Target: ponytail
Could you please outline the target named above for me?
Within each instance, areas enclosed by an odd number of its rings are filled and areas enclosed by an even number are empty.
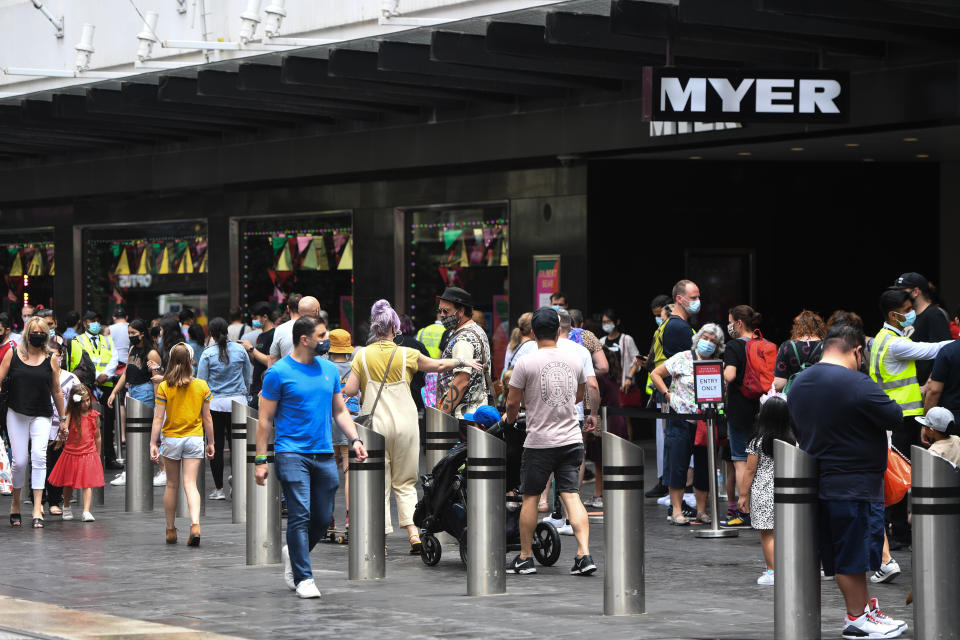
[[[219,350],[219,361],[224,364],[228,363],[229,359],[227,348],[228,346],[228,326],[226,320],[221,317],[216,317],[209,321],[208,328],[210,335],[216,343]]]

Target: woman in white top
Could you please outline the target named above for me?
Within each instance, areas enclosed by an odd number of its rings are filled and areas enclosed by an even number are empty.
[[[602,315],[602,329],[606,335],[602,339],[602,343],[609,365],[609,375],[616,385],[622,389],[629,375],[630,368],[635,358],[639,355],[639,351],[633,338],[627,334],[620,332],[620,318],[613,309],[607,309]]]

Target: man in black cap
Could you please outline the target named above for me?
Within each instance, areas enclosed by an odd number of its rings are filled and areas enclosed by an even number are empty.
[[[932,303],[930,292],[931,287],[927,279],[921,274],[914,272],[909,272],[901,275],[890,289],[896,289],[905,291],[910,294],[916,316],[913,333],[909,337],[915,342],[939,342],[952,339],[947,316],[940,308]],[[926,384],[933,367],[933,360],[920,360],[916,362],[918,383],[922,386]]]
[[[472,413],[480,406],[489,404],[491,365],[491,352],[487,336],[483,329],[472,320],[473,302],[470,293],[458,287],[447,287],[438,299],[438,311],[441,323],[451,333],[441,358],[459,358],[466,362],[472,360],[483,364],[482,372],[468,366],[458,367],[438,375],[437,386],[438,409],[463,421],[465,413]]]
[[[526,434],[521,462],[521,492],[523,497],[519,521],[521,551],[506,568],[507,573],[528,574],[537,572],[532,557],[532,540],[537,521],[538,501],[552,473],[575,536],[578,548],[571,575],[591,575],[597,568],[589,553],[589,520],[579,494],[579,470],[584,458],[583,434],[575,403],[584,400],[587,377],[581,357],[557,346],[561,319],[552,307],[541,307],[534,312],[531,324],[539,348],[516,362],[511,377],[504,421],[509,425],[515,423],[522,403],[526,411]],[[594,430],[596,423],[595,414],[587,423],[587,430]]]

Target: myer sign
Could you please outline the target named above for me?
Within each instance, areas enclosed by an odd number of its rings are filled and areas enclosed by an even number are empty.
[[[644,73],[644,118],[652,120],[706,120],[750,122],[845,122],[849,116],[849,75],[841,72],[807,71],[778,71],[766,72],[742,70],[733,71],[645,68]]]

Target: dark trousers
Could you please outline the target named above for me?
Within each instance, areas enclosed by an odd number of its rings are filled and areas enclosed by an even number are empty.
[[[62,452],[62,447],[55,448],[56,441],[53,441],[48,444],[47,453],[46,475],[47,479],[42,501],[49,506],[61,506],[63,502],[63,491],[62,487],[52,485],[49,481],[49,477]]]
[[[115,414],[116,408],[111,408],[106,405],[106,401],[114,387],[100,387],[102,392],[101,424],[102,426],[102,448],[104,460],[109,463],[115,461],[118,457],[115,445]]]
[[[211,411],[214,435],[215,454],[210,463],[211,471],[216,488],[223,489],[223,479],[224,461],[226,442],[229,438],[231,431],[231,424],[232,416],[231,412]]]
[[[912,538],[910,525],[908,521],[908,502],[905,497],[901,502],[886,508],[886,520],[890,527],[890,535],[899,541],[910,543]],[[892,445],[909,459],[911,454],[911,445],[920,444],[920,431],[921,427],[914,416],[904,417],[903,423],[894,429],[892,435]]]

